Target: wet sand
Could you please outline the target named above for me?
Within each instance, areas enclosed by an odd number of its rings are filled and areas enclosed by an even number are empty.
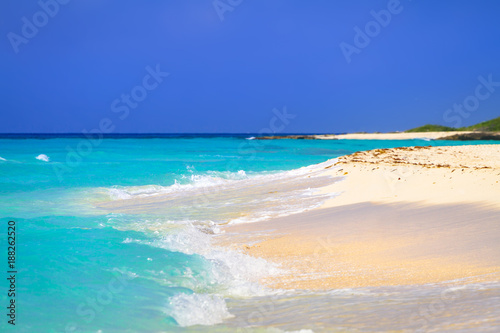
[[[324,203],[322,208],[303,213],[261,222],[228,226],[218,240],[219,244],[239,249],[252,256],[261,257],[280,264],[288,272],[281,276],[265,279],[261,282],[275,288],[324,290],[353,287],[403,285],[433,283],[466,278],[470,281],[498,281],[500,276],[500,166],[500,145],[435,147],[388,149],[363,152],[332,160],[332,165],[326,168],[325,173],[333,177],[344,176],[343,180],[320,190],[340,194]]]

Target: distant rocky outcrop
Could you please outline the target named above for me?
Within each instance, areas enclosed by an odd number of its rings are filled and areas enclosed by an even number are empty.
[[[500,140],[500,132],[474,132],[470,133],[456,134],[440,138],[437,140],[453,140],[457,141],[478,140]]]

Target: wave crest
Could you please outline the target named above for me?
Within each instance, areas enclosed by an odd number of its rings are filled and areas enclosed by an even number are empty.
[[[41,161],[48,162],[49,162],[50,158],[46,155],[45,154],[41,154],[37,156],[36,159]]]
[[[168,314],[174,318],[178,324],[178,325],[183,327],[197,325],[214,325],[222,322],[226,319],[233,317],[229,312],[226,304],[223,298],[217,295],[197,294],[179,294],[169,298],[169,304],[170,310]]]

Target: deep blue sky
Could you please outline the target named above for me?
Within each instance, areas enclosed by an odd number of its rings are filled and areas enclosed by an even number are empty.
[[[402,0],[390,22],[371,38],[370,43],[347,61],[339,45],[343,42],[354,45],[355,25],[363,30],[374,19],[370,12],[384,10],[394,5],[387,1],[275,0],[220,0],[220,3],[242,3],[223,13],[222,22],[211,0],[73,0],[59,7],[58,12],[45,23],[38,1],[2,0],[0,4],[0,67],[1,79],[0,102],[0,132],[77,132],[98,128],[101,119],[108,118],[115,127],[114,132],[257,132],[270,126],[274,108],[287,108],[287,112],[296,116],[282,131],[287,132],[333,132],[402,130],[427,123],[450,125],[466,125],[500,116],[500,86],[481,101],[474,111],[461,114],[451,110],[448,114],[449,122],[444,119],[445,111],[475,95],[479,75],[500,83],[500,1],[446,1]],[[170,74],[122,119],[125,111],[113,112],[111,104],[118,99],[115,109],[125,106],[120,100],[122,94],[130,94],[132,89],[143,84],[147,66],[154,67]],[[40,26],[36,35],[11,44],[14,34],[23,39],[23,16],[31,23],[36,19]],[[480,91],[483,97],[489,92],[483,87]],[[151,89],[155,82],[150,79],[147,83]]]

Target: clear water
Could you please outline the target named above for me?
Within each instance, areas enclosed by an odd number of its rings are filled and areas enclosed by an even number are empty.
[[[237,252],[211,246],[212,238],[225,223],[249,223],[313,208],[326,200],[314,189],[337,180],[322,176],[323,162],[355,151],[399,146],[491,143],[480,142],[317,140],[247,140],[245,136],[210,137],[206,135],[168,138],[109,138],[91,141],[82,138],[18,139],[0,139],[0,218],[1,223],[0,242],[7,245],[7,221],[16,220],[17,288],[16,298],[17,310],[16,326],[7,325],[5,317],[0,324],[0,331],[35,332],[212,332],[355,331],[427,331],[432,330],[475,331],[469,320],[499,318],[500,290],[498,285],[468,285],[450,302],[442,301],[444,308],[426,310],[427,305],[443,299],[443,293],[450,288],[444,285],[426,286],[414,289],[401,288],[342,290],[320,293],[270,290],[255,282],[261,277],[279,273],[282,268]],[[468,309],[461,326],[454,325],[444,319]],[[475,302],[487,303],[488,315],[472,311]],[[7,304],[7,281],[2,278],[0,304]]]

